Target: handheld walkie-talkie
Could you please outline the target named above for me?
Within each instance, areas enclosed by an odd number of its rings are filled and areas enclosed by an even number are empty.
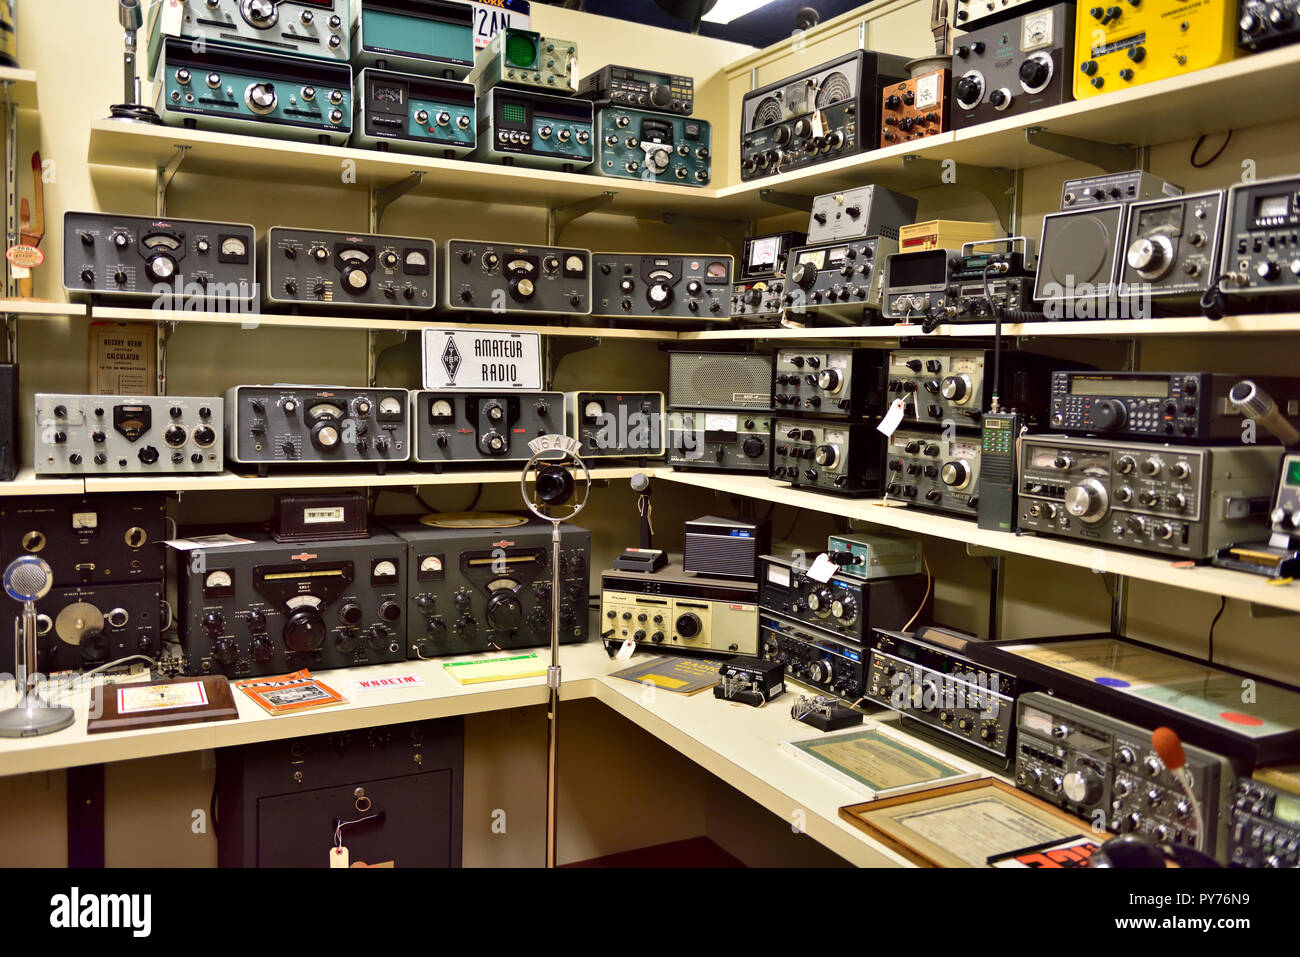
[[[1016,502],[1018,441],[1022,427],[1022,416],[1017,411],[1003,412],[986,412],[982,418],[982,426],[977,515],[978,528],[1013,532],[1017,530]]]

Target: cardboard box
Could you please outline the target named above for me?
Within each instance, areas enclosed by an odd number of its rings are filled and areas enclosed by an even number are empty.
[[[157,395],[157,325],[150,323],[127,324],[95,322],[90,324],[88,348],[89,364],[87,393],[105,395]]]

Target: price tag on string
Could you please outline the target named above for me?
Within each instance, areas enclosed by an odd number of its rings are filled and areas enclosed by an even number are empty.
[[[806,572],[807,577],[824,584],[828,582],[839,570],[839,566],[832,562],[826,553],[821,553],[813,562]]]
[[[329,868],[349,868],[349,853],[346,846],[339,844],[331,847],[329,853]]]
[[[615,660],[627,660],[635,653],[637,645],[634,639],[630,637],[623,642],[615,656]]]
[[[883,418],[877,425],[877,430],[887,437],[891,437],[903,421],[906,399],[900,398],[893,401]]]

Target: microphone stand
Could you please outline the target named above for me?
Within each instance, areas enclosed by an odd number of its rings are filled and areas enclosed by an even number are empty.
[[[46,574],[46,585],[35,595],[14,593],[10,586],[11,573],[19,562],[31,564],[30,560],[18,559],[5,573],[5,585],[11,597],[23,602],[22,614],[14,621],[15,689],[18,699],[17,705],[0,713],[0,737],[27,737],[54,732],[71,725],[75,719],[74,709],[66,706],[52,706],[46,703],[37,690],[39,675],[36,669],[36,613],[34,601],[48,591],[50,572],[48,565],[38,559]]]

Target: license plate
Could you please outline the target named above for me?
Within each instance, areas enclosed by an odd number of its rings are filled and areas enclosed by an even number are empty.
[[[496,34],[506,27],[525,29],[529,27],[530,3],[526,0],[483,0],[483,2],[471,2],[470,6],[474,9],[474,39],[475,51],[484,48]]]

